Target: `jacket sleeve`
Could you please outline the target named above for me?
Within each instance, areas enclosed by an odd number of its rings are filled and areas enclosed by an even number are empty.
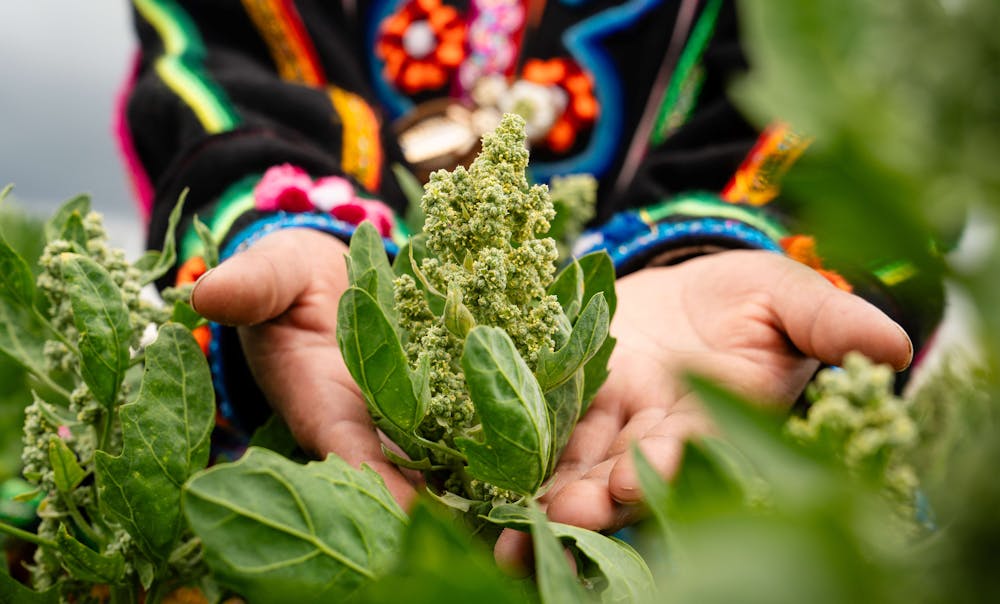
[[[810,138],[782,123],[774,123],[761,132],[749,125],[727,96],[732,81],[748,69],[739,41],[738,20],[733,2],[705,2],[688,35],[669,81],[659,93],[663,98],[650,130],[648,148],[621,193],[610,197],[599,213],[600,223],[582,235],[573,251],[577,255],[601,249],[610,253],[620,276],[649,266],[674,264],[699,255],[733,249],[762,249],[785,254],[817,270],[836,286],[863,296],[899,322],[913,339],[918,354],[931,337],[943,313],[943,289],[940,283],[915,271],[905,260],[876,261],[864,266],[827,266],[817,254],[814,237],[797,229],[795,204],[780,195],[781,178],[808,149]]]
[[[342,3],[313,3],[308,10],[325,12],[321,15],[300,15],[297,3],[229,0],[133,0],[134,20],[140,47],[131,84],[124,98],[121,137],[148,228],[148,247],[162,250],[169,216],[183,191],[188,191],[177,235],[178,267],[159,282],[160,287],[194,280],[205,270],[200,239],[192,227],[195,216],[208,227],[225,257],[275,229],[302,226],[323,230],[346,239],[363,218],[372,218],[390,247],[401,234],[393,216],[404,209],[405,201],[389,170],[400,154],[380,116],[369,102],[370,91],[358,58],[360,52],[350,14],[339,14]],[[200,338],[209,353],[223,417],[236,418],[232,407],[239,407],[240,422],[252,427],[268,409],[254,389],[233,331],[214,326]],[[319,56],[334,57],[321,64]]]

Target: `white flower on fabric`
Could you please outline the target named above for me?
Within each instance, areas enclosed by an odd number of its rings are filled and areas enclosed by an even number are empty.
[[[328,212],[336,206],[350,201],[355,198],[354,188],[347,179],[336,176],[331,176],[318,179],[308,193],[309,200],[317,210]]]
[[[402,46],[407,55],[415,59],[423,59],[432,53],[436,48],[438,44],[437,36],[430,24],[427,20],[421,20],[410,23],[402,37]]]
[[[519,80],[513,84],[507,92],[499,99],[498,108],[505,113],[519,113],[526,121],[526,133],[529,140],[539,140],[547,134],[566,107],[567,99],[565,92],[559,86],[547,86],[524,80]]]

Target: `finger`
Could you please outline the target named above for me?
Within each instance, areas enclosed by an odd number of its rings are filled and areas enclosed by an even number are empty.
[[[530,534],[513,529],[504,529],[501,533],[494,546],[494,557],[501,570],[507,574],[518,578],[530,576],[533,568],[533,546]]]
[[[857,350],[877,362],[888,363],[898,370],[906,369],[912,358],[912,343],[903,329],[876,307],[859,297],[837,289],[819,275],[805,267],[794,265],[786,271],[783,278],[774,282],[772,293],[776,318],[782,329],[800,351],[825,363],[839,365],[846,353]]]
[[[330,235],[309,229],[286,229],[268,235],[246,251],[235,255],[204,275],[195,285],[191,298],[192,306],[206,318],[227,325],[248,325],[257,324],[280,315],[297,299],[311,288],[320,287],[331,281],[343,281],[343,257],[347,250],[346,244]]]
[[[604,397],[595,401],[574,429],[571,437],[556,466],[551,484],[546,495],[542,497],[542,502],[546,502],[565,485],[580,478],[607,457],[607,452],[622,428],[623,418],[621,413],[622,405],[615,404],[611,399]]]
[[[568,484],[555,495],[549,503],[547,510],[548,517],[553,521],[596,531],[611,531],[616,530],[639,517],[641,509],[637,506],[625,505],[613,499],[608,488],[608,478],[612,467],[616,460],[608,460],[594,468],[583,478]]]

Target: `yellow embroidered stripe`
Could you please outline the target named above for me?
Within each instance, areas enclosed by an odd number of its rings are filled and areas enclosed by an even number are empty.
[[[242,4],[268,47],[280,77],[284,80],[319,87],[325,84],[326,79],[316,57],[315,52],[297,13],[287,0],[242,0]]]
[[[330,85],[328,92],[335,110],[340,115],[343,127],[342,162],[343,170],[355,178],[370,191],[375,191],[379,187],[382,168],[383,156],[379,132],[378,120],[371,108],[360,96]]]
[[[226,94],[205,72],[203,68],[205,49],[199,34],[189,16],[173,0],[132,0],[139,14],[158,32],[164,49],[163,54],[155,60],[154,68],[161,79],[192,111],[206,132],[213,134],[233,129],[240,121]]]

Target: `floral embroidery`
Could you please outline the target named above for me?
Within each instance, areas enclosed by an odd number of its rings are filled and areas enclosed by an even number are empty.
[[[396,86],[408,94],[441,88],[448,83],[452,74],[465,58],[466,25],[454,7],[442,5],[440,0],[410,0],[398,11],[383,21],[376,47],[376,54],[385,61],[384,76]]]
[[[356,225],[365,220],[370,220],[384,238],[390,236],[395,225],[392,210],[380,201],[357,196],[355,188],[347,179],[339,176],[324,177],[315,181],[301,168],[288,164],[283,164],[268,169],[254,189],[255,209],[262,211],[283,211],[295,213],[316,211],[328,213],[342,221]]]
[[[189,259],[179,267],[175,280],[176,287],[194,283],[207,272],[207,267],[204,259],[200,256],[194,256]],[[192,330],[192,334],[204,354],[208,354],[212,338],[210,329],[208,325],[203,325]]]
[[[594,95],[593,84],[589,76],[572,60],[565,58],[555,58],[548,60],[533,59],[526,62],[522,74],[524,80],[543,86],[556,87],[564,93],[566,97],[564,109],[547,133],[544,140],[545,145],[555,152],[566,152],[575,142],[578,134],[593,125],[598,113],[598,105]]]
[[[805,235],[792,235],[781,239],[780,243],[786,254],[791,258],[813,269],[839,289],[848,292],[853,292],[853,286],[837,272],[822,267],[822,260],[817,253],[815,238]]]
[[[473,89],[482,77],[495,74],[512,75],[517,57],[520,37],[523,33],[526,10],[524,0],[474,0],[471,4],[471,13],[468,29],[468,39],[469,55],[460,67],[458,81],[464,95]]]

